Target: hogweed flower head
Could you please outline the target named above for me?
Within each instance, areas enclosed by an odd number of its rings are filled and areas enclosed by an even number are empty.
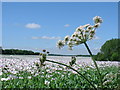
[[[92,19],[94,20],[94,25],[87,24],[82,26],[77,27],[74,33],[70,36],[66,36],[63,41],[61,40],[58,41],[57,45],[60,50],[63,46],[68,45],[69,49],[72,50],[72,47],[76,45],[78,45],[84,43],[89,40],[93,39],[94,37],[96,28],[98,28],[103,21],[101,18],[102,17],[96,16]]]

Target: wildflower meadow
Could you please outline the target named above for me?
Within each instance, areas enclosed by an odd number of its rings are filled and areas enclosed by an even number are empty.
[[[102,90],[103,89],[109,89],[113,90],[120,89],[120,85],[119,84],[120,80],[119,75],[120,77],[119,65],[120,63],[116,61],[113,62],[109,61],[96,61],[93,57],[92,51],[91,51],[89,46],[86,42],[95,38],[96,30],[100,27],[102,27],[103,19],[99,16],[95,16],[93,19],[93,25],[88,24],[81,26],[77,27],[73,34],[71,36],[69,35],[65,36],[64,40],[59,40],[57,43],[57,47],[60,49],[65,49],[63,48],[66,44],[70,50],[74,50],[74,46],[79,46],[82,44],[84,45],[90,56],[91,57],[86,57],[66,56],[49,56],[49,51],[45,50],[42,51],[44,52],[37,55],[31,56],[27,55],[23,56],[11,55],[12,56],[7,55],[3,55],[0,59],[2,62],[1,66],[0,64],[1,70],[0,74],[1,78],[2,86],[3,89],[12,88],[84,88],[96,90],[98,89]]]

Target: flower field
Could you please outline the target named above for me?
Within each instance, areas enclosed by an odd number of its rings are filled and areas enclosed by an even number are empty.
[[[46,61],[44,66],[41,67],[39,66],[40,60],[39,61],[40,56],[18,55],[8,56],[10,55],[2,55],[2,58],[0,58],[1,63],[2,62],[0,66],[2,68],[2,72],[0,72],[1,79],[2,83],[2,88],[92,88],[92,86],[84,79],[74,71],[67,67],[60,65],[52,63]],[[104,88],[119,88],[119,76],[118,78],[120,72],[119,71],[119,66],[120,62],[101,61],[97,61],[98,66],[99,66],[102,77]],[[74,68],[89,79],[94,84],[96,88],[99,88],[99,82],[97,76],[97,71],[90,57],[76,57],[76,64],[72,66]],[[63,63],[68,65],[70,63],[68,63],[71,59],[71,57],[63,56],[47,56],[47,59],[52,60]]]

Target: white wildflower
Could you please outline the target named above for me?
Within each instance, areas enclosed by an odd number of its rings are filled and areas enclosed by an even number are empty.
[[[57,46],[60,50],[64,45],[64,42],[61,40],[59,40],[57,44]]]
[[[48,85],[49,85],[50,82],[46,80],[45,79],[45,84]]]
[[[11,79],[8,77],[6,78],[1,78],[1,81],[7,81]]]
[[[87,25],[82,26],[86,28],[91,25],[89,24],[85,24]]]
[[[82,39],[82,35],[79,35],[78,38],[81,39]]]
[[[75,37],[77,35],[73,34],[72,33],[72,37]]]
[[[90,32],[91,34],[95,34],[95,30],[91,30]]]
[[[98,23],[93,26],[96,28],[98,28],[100,25],[100,23]]]
[[[75,35],[75,37],[79,37],[78,36],[79,33],[75,31],[73,35]]]
[[[84,27],[85,26],[79,26],[78,29],[82,30]]]
[[[100,18],[102,17],[97,16],[96,15],[93,19],[96,24],[98,23],[102,23],[104,21]]]
[[[73,41],[76,41],[78,39],[74,38]]]
[[[76,42],[75,40],[75,45],[78,45],[82,43],[81,41],[77,40]]]
[[[19,77],[19,79],[25,79],[23,77]]]
[[[108,84],[112,82],[112,80],[108,80],[104,82],[103,85],[104,85]]]
[[[89,25],[87,28],[87,30],[89,30],[93,29],[93,26]]]
[[[28,75],[28,79],[31,79],[33,77],[29,76]]]
[[[64,39],[65,42],[69,41],[70,37],[68,36],[67,35]]]

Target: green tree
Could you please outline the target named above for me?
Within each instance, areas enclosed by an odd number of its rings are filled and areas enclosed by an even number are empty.
[[[97,60],[110,61],[120,61],[120,55],[119,57],[120,47],[120,39],[112,39],[107,41],[106,41],[104,45],[101,47],[100,52],[96,55],[98,56],[93,57]]]

